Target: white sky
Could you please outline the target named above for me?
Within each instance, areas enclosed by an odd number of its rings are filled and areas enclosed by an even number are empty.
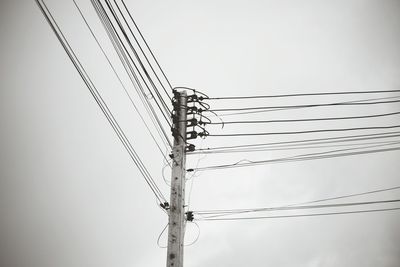
[[[62,49],[34,2],[3,0],[0,4],[0,86],[0,150],[0,265],[23,267],[95,267],[165,266],[166,251],[157,247],[157,238],[168,219],[157,207],[154,198]],[[126,1],[137,22],[173,85],[194,87],[212,96],[269,94],[331,91],[400,89],[400,0],[284,1]],[[400,215],[397,211],[384,213],[235,222],[198,222],[202,233],[197,243],[185,249],[185,266],[289,266],[394,267],[400,265]],[[193,210],[273,206],[400,185],[399,151],[383,154],[206,172],[194,179],[190,205]],[[71,1],[47,0],[49,7],[112,108],[165,195],[170,196],[161,176],[162,159],[88,32]],[[235,162],[245,157],[253,159],[278,157],[287,152],[252,155],[209,156],[200,162],[202,166]],[[89,1],[78,1],[108,52],[113,53]],[[203,147],[245,142],[267,142],[279,139],[272,137],[228,139],[210,137],[203,142]],[[279,129],[263,126],[248,128],[226,126],[225,131],[267,131]],[[320,116],[354,114],[355,108],[338,110],[326,109]],[[356,200],[399,198],[399,192],[367,196]],[[396,104],[386,108],[370,107],[362,110],[374,113],[399,109]],[[197,234],[194,225],[188,225],[186,241],[190,243]],[[356,125],[342,122],[338,124],[318,124],[318,126],[351,127]],[[399,117],[383,121],[387,124],[399,124]],[[196,157],[188,159],[188,167],[194,167],[197,161]],[[228,104],[215,103],[214,107],[222,107]],[[312,110],[303,117],[315,115]],[[375,125],[373,120],[362,125]],[[161,239],[161,244],[166,244],[165,235]],[[250,105],[266,103],[250,101]],[[296,112],[282,116],[297,116]],[[278,130],[296,130],[282,127]]]

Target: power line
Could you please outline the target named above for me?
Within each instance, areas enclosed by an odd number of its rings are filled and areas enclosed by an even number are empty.
[[[261,212],[284,211],[298,210],[311,209],[332,208],[345,207],[360,206],[369,205],[384,204],[395,203],[400,202],[400,199],[390,199],[392,200],[371,201],[361,202],[339,203],[328,204],[316,205],[289,206],[274,207],[270,207],[250,209],[245,210],[243,209],[224,210],[220,211],[219,210],[201,211],[193,211],[193,213],[202,216],[203,219],[218,218],[226,216],[230,216],[240,214],[245,214]]]
[[[399,112],[384,113],[369,115],[354,116],[344,117],[337,117],[317,118],[313,118],[295,119],[291,119],[269,120],[250,120],[234,121],[212,122],[203,122],[206,124],[215,125],[236,124],[256,124],[277,123],[284,123],[299,122],[320,121],[341,120],[361,119],[372,118],[391,116],[400,114],[400,110]]]
[[[160,203],[166,202],[166,200],[162,193],[154,181],[147,169],[134,149],[120,126],[104,101],[99,92],[87,73],[85,69],[77,57],[75,53],[53,17],[47,7],[43,0],[35,0],[39,8],[62,46],[76,69],[105,116],[133,161],[138,168],[151,190]]]
[[[121,1],[125,8],[134,25],[141,37],[150,53],[156,63],[164,78],[167,82],[171,90],[173,89],[173,88],[170,82],[165,73],[161,67],[157,59],[150,48],[146,40],[142,34],[139,27],[137,25],[131,14],[131,13],[125,4],[124,0],[121,0]],[[164,90],[166,90],[165,87]],[[168,94],[167,91],[166,93]]]
[[[111,4],[108,0],[105,1],[105,2],[109,9],[120,30],[139,64],[153,88],[162,104],[160,104],[157,100],[142,74],[131,57],[129,52],[126,49],[127,54],[131,59],[139,75],[143,81],[154,100],[160,111],[167,123],[171,126],[170,119],[169,117],[170,113],[164,101],[157,91],[153,82],[151,78],[143,64],[138,54],[129,38],[127,33],[124,28],[121,21],[118,16],[115,10]],[[118,34],[117,35],[121,43],[123,43]],[[123,20],[126,22],[125,18],[122,13]],[[108,14],[105,15],[109,18]],[[166,110],[167,116],[165,113]],[[101,5],[100,1],[98,1]],[[128,27],[129,29],[129,24]]]
[[[111,42],[118,56],[134,87],[136,91],[158,132],[158,133],[163,135],[168,146],[171,148],[172,146],[171,142],[164,128],[153,107],[150,103],[147,97],[143,87],[137,75],[130,62],[132,62],[137,71],[139,71],[128,51],[125,45],[121,39],[118,35],[116,30],[104,8],[100,2],[95,0],[91,0],[93,6],[99,18],[102,23]],[[141,77],[143,81],[143,77],[141,76]]]
[[[318,153],[304,154],[294,156],[275,159],[267,160],[256,161],[242,160],[236,163],[232,164],[228,164],[209,166],[196,168],[192,169],[188,169],[187,171],[201,171],[222,169],[242,167],[248,167],[252,166],[261,165],[281,163],[301,161],[306,161],[311,160],[333,158],[350,156],[359,155],[377,153],[395,151],[400,150],[400,147],[396,147],[392,148],[380,149],[361,151],[341,153],[335,153],[339,151],[345,151],[343,150],[337,150]],[[355,150],[353,149],[345,149],[348,150]],[[326,155],[330,153],[332,155]]]
[[[307,144],[320,144],[333,143],[348,142],[357,141],[386,138],[399,137],[400,135],[400,131],[394,131],[396,132],[391,132],[371,134],[355,135],[334,137],[326,138],[308,139],[276,142],[262,143],[227,146],[212,147],[203,149],[198,149],[194,152],[190,153],[191,154],[201,153],[211,151],[215,151],[235,149],[256,148],[260,147],[279,146],[285,145],[286,146],[293,146]]]
[[[310,105],[282,106],[281,108],[265,109],[250,111],[244,111],[234,112],[230,113],[218,114],[219,117],[233,116],[236,115],[255,114],[269,112],[283,111],[287,110],[298,109],[311,108],[316,107],[320,107],[320,104],[308,104]],[[367,103],[371,101],[380,100],[397,99],[400,97],[398,96],[390,97],[373,98],[357,100],[346,101],[342,102],[328,103],[328,107],[329,106],[351,105],[353,103]],[[209,112],[213,112],[215,111],[211,111]]]
[[[297,150],[312,149],[325,148],[348,147],[352,147],[357,146],[360,148],[365,145],[378,145],[376,144],[385,145],[395,144],[399,141],[383,141],[379,142],[367,142],[363,143],[345,144],[320,145],[304,145],[280,146],[270,147],[250,148],[240,149],[224,150],[208,151],[194,152],[190,155],[199,154],[219,154],[234,153],[253,152],[276,151]]]
[[[276,132],[272,132],[250,133],[240,133],[218,134],[209,134],[206,136],[217,137],[229,137],[250,136],[256,136],[277,135],[283,135],[304,134],[314,133],[327,132],[343,132],[352,131],[367,130],[371,130],[388,129],[399,128],[400,126],[400,125],[392,125],[388,126],[381,126],[361,127],[347,128],[325,129],[310,130],[298,131],[294,131]]]
[[[124,22],[135,41],[146,61],[150,67],[154,75],[155,76],[167,95],[170,101],[171,100],[172,100],[158,76],[153,67],[149,61],[146,54],[142,48],[138,40],[132,30],[125,16],[116,1],[115,0],[113,1],[118,11],[121,15]],[[166,113],[170,115],[171,113],[165,101],[158,90],[158,89],[150,75],[139,56],[137,56],[137,59],[142,69],[150,83],[154,91],[158,97],[166,112]],[[110,1],[105,1],[110,4],[110,8],[114,13],[115,11]],[[132,48],[136,56],[137,52]],[[127,39],[129,44],[130,42],[131,41]],[[114,14],[118,17],[116,13]]]
[[[362,91],[353,91],[335,92],[331,92],[309,93],[305,93],[289,94],[271,95],[267,95],[245,96],[238,96],[218,97],[214,97],[204,98],[204,100],[225,100],[246,99],[250,99],[271,98],[276,98],[291,97],[312,96],[334,95],[338,95],[359,94],[369,94],[390,93],[396,93],[400,92],[400,90],[396,89],[394,90],[384,90]]]
[[[389,100],[391,101],[387,101],[365,102],[341,102],[331,103],[315,104],[293,105],[270,106],[249,107],[239,108],[231,108],[211,109],[209,110],[210,112],[235,111],[258,110],[264,110],[283,109],[304,108],[320,107],[331,106],[343,106],[364,105],[373,105],[382,104],[399,103],[400,101],[400,100]]]
[[[306,217],[325,216],[335,215],[354,214],[367,213],[376,212],[391,211],[400,210],[400,207],[398,208],[375,209],[369,210],[358,210],[356,211],[338,212],[321,213],[305,214],[286,215],[274,216],[267,216],[245,217],[223,218],[195,219],[198,221],[230,221],[247,220],[268,219],[290,218]]]
[[[115,68],[111,62],[108,56],[101,45],[98,39],[94,33],[88,22],[84,16],[81,9],[80,8],[77,3],[76,0],[73,0],[74,4],[85,23],[92,36],[101,50],[107,61],[110,67],[111,67],[119,82],[123,88],[131,103],[136,111],[140,117],[146,128],[156,145],[164,158],[168,160],[165,155],[163,151],[157,141],[155,137],[152,133],[149,127],[144,118],[135,104],[132,98],[124,84],[121,79]]]
[[[400,186],[394,186],[396,187],[392,187],[386,188],[373,190],[357,193],[343,195],[331,197],[324,198],[310,201],[303,202],[292,204],[276,207],[272,207],[273,209],[280,208],[294,207],[297,206],[309,204],[324,202],[334,200],[349,198],[357,196],[369,195],[372,194],[385,192],[400,189]],[[207,210],[193,211],[193,213],[203,214],[204,213],[218,213],[229,212],[233,210],[230,210],[225,209],[223,210]],[[234,210],[240,212],[244,211],[245,212],[251,210],[257,210],[261,208],[256,208],[258,209],[236,209]]]

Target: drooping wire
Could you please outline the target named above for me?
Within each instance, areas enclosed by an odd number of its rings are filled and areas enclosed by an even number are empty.
[[[191,176],[190,177],[186,179],[186,181],[190,181],[189,190],[187,201],[187,204],[186,207],[188,211],[190,208],[191,202],[191,198],[194,185],[194,179],[199,176],[195,174],[198,172],[193,172]],[[202,160],[203,160],[208,156],[206,155],[199,155],[196,163],[195,168],[197,168]],[[201,148],[203,145],[204,139],[202,139],[200,146]]]
[[[171,187],[171,184],[165,176],[165,168],[169,166],[170,168],[171,166],[170,161],[173,161],[171,160],[167,160],[167,162],[165,162],[163,166],[161,171],[162,177],[164,181],[167,186]]]
[[[161,246],[160,243],[161,236],[163,235],[169,224],[168,222],[160,233],[157,239],[157,246],[160,248],[167,248],[167,246]]]
[[[155,76],[167,95],[170,101],[172,98],[165,89],[164,85],[163,85],[153,67],[149,61],[147,56],[135,35],[132,30],[124,14],[116,1],[117,0],[113,0],[114,3],[122,17],[125,24],[128,28],[129,31],[133,37],[142,54],[146,60],[146,61],[150,67],[154,75]],[[171,115],[171,112],[168,107],[163,98],[158,90],[157,86],[154,83],[147,70],[142,62],[139,57],[139,59],[138,59],[143,71],[150,82],[154,91],[157,95],[167,114]]]
[[[197,228],[198,232],[196,237],[193,241],[188,244],[184,244],[184,246],[191,246],[195,244],[198,240],[200,236],[201,232],[200,227],[196,222],[192,221],[190,222],[188,222],[194,224]],[[186,222],[188,221],[185,221],[185,229],[186,227]]]
[[[144,106],[152,121],[157,131],[160,135],[164,136],[163,142],[166,142],[167,146],[172,147],[172,145],[167,134],[166,133],[154,109],[150,103],[136,74],[129,62],[129,60],[123,51],[126,47],[122,48],[121,44],[118,39],[115,32],[113,27],[110,22],[104,9],[101,4],[93,0],[91,0],[92,4],[96,11],[104,27],[109,38],[112,43],[115,50],[135,89]]]

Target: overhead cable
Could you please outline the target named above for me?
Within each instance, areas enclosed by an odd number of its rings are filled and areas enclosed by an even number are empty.
[[[146,46],[150,53],[152,57],[156,63],[164,78],[167,82],[171,90],[173,89],[173,88],[163,69],[161,67],[157,59],[153,53],[146,40],[142,34],[139,27],[137,25],[131,14],[131,13],[125,4],[125,2],[126,1],[122,0],[121,1],[129,15],[129,16],[133,23],[136,29],[139,33]],[[168,94],[167,91],[166,93]],[[165,91],[165,88],[164,89]]]
[[[301,214],[290,215],[270,216],[265,216],[245,217],[223,218],[218,218],[200,219],[196,219],[196,221],[229,221],[248,220],[269,219],[274,219],[293,218],[306,217],[327,216],[335,215],[356,214],[367,213],[378,212],[391,211],[400,210],[400,207],[396,208],[375,209],[365,210],[350,211],[340,212],[333,212],[323,213]]]
[[[291,145],[293,146],[286,145],[270,147],[248,148],[237,149],[223,150],[197,151],[190,153],[190,155],[199,154],[220,154],[235,153],[254,152],[277,151],[297,150],[312,149],[328,148],[345,147],[352,147],[356,146],[357,148],[361,148],[366,145],[389,145],[398,143],[398,141],[383,141],[379,142],[369,142],[359,143],[341,144],[309,145]]]
[[[215,137],[230,137],[251,136],[256,136],[277,135],[283,135],[304,134],[314,133],[329,132],[345,132],[350,131],[371,130],[388,129],[399,128],[400,126],[400,125],[391,125],[389,126],[373,126],[363,127],[345,128],[323,129],[309,130],[299,131],[295,131],[273,132],[269,132],[247,133],[238,133],[216,134],[208,134],[208,136]]]
[[[137,75],[130,62],[132,62],[137,72],[139,71],[121,38],[118,36],[117,31],[113,24],[112,25],[111,20],[104,8],[102,4],[97,0],[91,0],[93,6],[99,18],[102,23],[111,42],[123,66],[127,73],[129,78],[134,86],[136,91],[158,132],[164,136],[163,141],[167,142],[169,147],[171,148],[172,144],[156,112],[151,104]],[[142,80],[144,78],[141,76]]]
[[[400,186],[393,186],[395,187],[391,187],[373,190],[356,193],[337,196],[324,198],[320,199],[303,202],[286,205],[275,207],[269,207],[273,209],[279,208],[282,208],[293,207],[310,204],[330,201],[335,200],[348,198],[352,198],[357,196],[361,196],[379,193],[391,191],[400,189]],[[208,210],[204,210],[194,211],[192,212],[198,214],[223,213],[233,211],[241,212],[243,211],[245,212],[253,210],[266,209],[264,208],[259,208],[253,209],[255,208],[251,209],[238,209]]]
[[[318,118],[314,118],[292,119],[286,119],[264,120],[242,120],[234,121],[212,122],[204,122],[205,124],[209,125],[215,125],[236,124],[257,124],[278,123],[285,123],[300,122],[321,121],[343,120],[362,119],[373,118],[391,116],[400,114],[400,110],[396,112],[387,113],[383,113],[368,115],[353,116],[343,117],[334,117]]]
[[[352,106],[352,104],[359,105],[368,105],[368,103],[375,103],[379,102],[379,104],[385,104],[381,102],[387,102],[389,101],[375,101],[377,100],[383,100],[396,99],[396,101],[400,101],[399,98],[400,96],[393,96],[389,97],[374,98],[354,100],[338,102],[329,103],[321,104],[314,104],[292,105],[288,105],[277,107],[275,106],[263,107],[267,109],[263,109],[248,111],[239,111],[228,113],[222,113],[224,114],[219,113],[218,116],[222,117],[239,115],[252,114],[256,114],[270,112],[283,111],[296,109],[301,109],[318,107],[333,106],[331,107],[340,106]],[[215,110],[210,110],[209,112],[215,112]],[[362,104],[356,104],[360,102]],[[374,101],[376,102],[370,102]]]
[[[311,104],[289,105],[267,106],[248,107],[236,108],[227,108],[213,109],[209,109],[210,112],[235,111],[257,110],[266,110],[283,109],[306,108],[318,107],[335,106],[340,106],[367,105],[388,104],[395,103],[399,103],[400,101],[400,100],[388,100],[390,101],[386,101],[364,102],[356,101],[350,102],[337,102],[333,103]]]
[[[186,171],[202,171],[233,168],[243,167],[247,167],[261,165],[282,163],[314,160],[331,158],[344,157],[358,155],[370,154],[377,153],[395,151],[400,150],[400,147],[392,147],[394,148],[376,149],[372,150],[358,151],[342,153],[336,153],[339,151],[344,151],[342,150],[336,150],[324,152],[316,153],[304,154],[288,157],[266,160],[255,161],[243,160],[239,162],[232,164],[227,164],[208,166],[189,169]],[[350,148],[345,150],[351,150]]]
[[[170,120],[169,115],[170,117],[170,112],[164,101],[160,95],[153,82],[151,78],[133,45],[129,38],[127,33],[123,25],[110,1],[104,0],[109,9],[111,14],[113,17],[119,28],[135,57],[142,70],[145,74],[148,80],[152,86],[159,99],[161,103],[159,103],[153,93],[143,76],[139,69],[131,57],[129,52],[126,50],[142,80],[143,80],[149,92],[153,98],[156,104],[160,110],[167,123],[171,126]],[[121,15],[126,25],[126,18],[122,13]],[[97,1],[101,4],[99,0]],[[120,38],[118,35],[117,33],[118,38]],[[108,13],[107,16],[109,18]],[[129,29],[129,25],[128,26]]]
[[[336,143],[358,141],[369,140],[398,137],[400,136],[400,131],[396,131],[392,132],[387,132],[371,134],[351,135],[332,137],[309,139],[296,140],[275,142],[261,143],[255,143],[236,145],[226,146],[222,146],[206,148],[202,149],[202,148],[195,150],[197,151],[189,154],[193,154],[211,151],[221,151],[235,149],[243,149],[271,147],[282,146],[289,146],[310,145],[321,144]]]
[[[149,126],[145,120],[143,116],[137,107],[132,98],[126,87],[122,81],[119,75],[102,46],[101,45],[98,39],[94,33],[88,22],[82,12],[82,11],[76,1],[77,0],[73,0],[74,4],[85,23],[92,36],[101,50],[113,72],[117,78],[119,82],[123,88],[131,103],[137,113],[144,124],[146,128],[165,160],[168,160],[165,155],[165,154],[162,149],[158,143]]]
[[[399,89],[395,89],[391,90],[383,90],[361,91],[351,91],[335,92],[303,93],[288,94],[272,95],[266,95],[244,96],[236,96],[214,97],[209,97],[205,99],[207,100],[225,100],[246,99],[250,99],[271,98],[296,97],[307,96],[313,96],[334,95],[339,95],[360,94],[370,94],[391,93],[399,93],[400,91]]]
[[[333,208],[344,207],[361,206],[368,205],[385,204],[396,203],[400,202],[400,199],[392,199],[390,200],[370,201],[360,202],[338,203],[329,204],[311,205],[288,206],[274,207],[269,207],[249,209],[243,209],[221,210],[222,211],[217,210],[203,211],[193,211],[194,215],[195,214],[201,215],[203,219],[210,218],[214,218],[239,214],[248,214],[261,212],[284,211],[298,210],[311,209],[320,209]]]
[[[65,51],[76,69],[87,87],[110,124],[133,161],[143,176],[146,182],[157,199],[161,203],[165,203],[167,202],[161,191],[158,187],[145,166],[136,152],[133,148],[129,140],[104,101],[96,87],[92,81],[64,35],[43,0],[35,0],[42,13]]]

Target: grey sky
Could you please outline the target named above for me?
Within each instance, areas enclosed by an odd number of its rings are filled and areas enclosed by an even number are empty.
[[[145,183],[92,98],[33,1],[2,0],[0,4],[0,85],[0,150],[0,265],[10,267],[95,267],[164,266],[166,250],[157,247],[156,240],[167,220]],[[131,1],[125,0],[173,85],[194,87],[212,96],[269,94],[329,91],[400,89],[400,0],[280,1]],[[213,266],[288,266],[395,267],[400,265],[400,215],[397,211],[384,213],[236,222],[199,222],[201,233],[199,241],[185,250],[185,265],[189,267]],[[190,205],[192,209],[244,208],[279,205],[400,185],[399,151],[383,154],[206,172],[194,178]],[[169,188],[163,182],[161,172],[163,161],[87,30],[71,1],[47,0],[49,7],[129,136],[166,196]],[[243,158],[256,159],[273,158],[288,154],[282,151],[251,155],[209,156],[199,161],[201,166],[235,162]],[[80,0],[79,4],[115,62],[116,58],[89,1]],[[203,142],[203,147],[243,142],[250,139],[227,139],[210,137]],[[356,199],[360,200],[398,198],[398,191]],[[355,112],[354,107],[340,110],[326,109],[322,115],[343,115]],[[196,228],[188,223],[186,238],[187,244],[197,236]],[[270,131],[273,127],[255,126],[247,130]],[[188,161],[188,168],[196,165],[198,157],[193,155]],[[376,107],[373,111],[370,107],[362,110],[375,113],[390,110]],[[261,137],[250,140],[260,142],[282,139]],[[242,131],[243,127],[226,126],[225,131]],[[399,124],[398,116],[384,121],[389,124]],[[304,111],[302,117],[312,116],[315,111]],[[328,125],[351,127],[349,122]],[[251,100],[250,105],[264,103]],[[297,115],[289,112],[281,116]],[[225,105],[215,102],[214,107]],[[222,133],[216,126],[213,131]],[[169,178],[169,168],[164,173]],[[286,104],[282,101],[271,104]]]

